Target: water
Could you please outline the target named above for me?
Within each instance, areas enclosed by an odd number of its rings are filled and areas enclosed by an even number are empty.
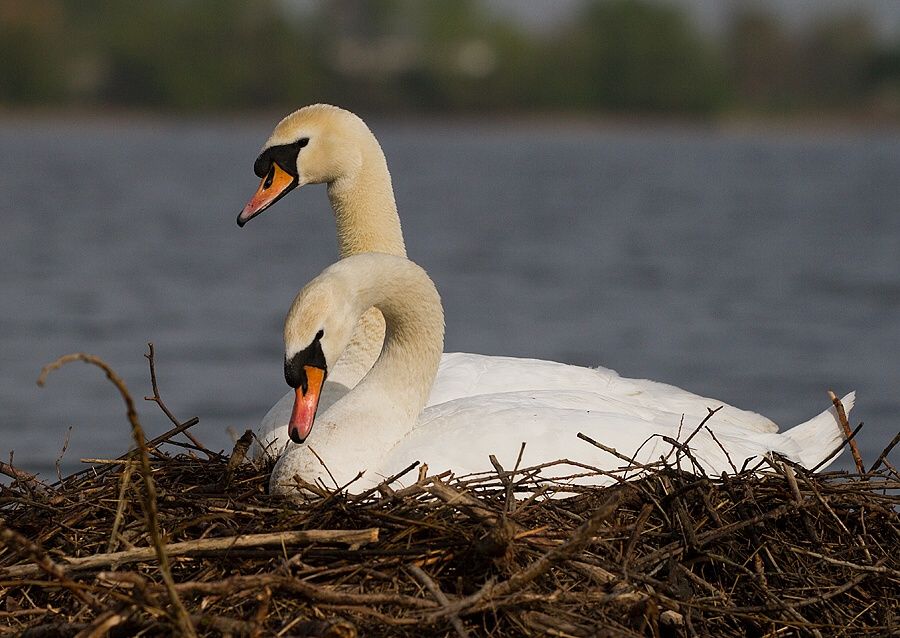
[[[429,270],[443,296],[447,318],[446,350],[518,355],[613,367],[623,374],[666,381],[767,415],[788,427],[827,408],[826,389],[860,393],[851,421],[867,422],[859,441],[870,462],[899,427],[900,406],[900,133],[806,134],[540,124],[476,125],[470,122],[374,122],[391,166],[410,256]],[[82,457],[113,457],[128,448],[130,435],[121,400],[99,371],[74,363],[53,374],[44,390],[34,385],[40,366],[69,351],[99,354],[123,376],[139,403],[140,415],[151,437],[170,426],[156,405],[139,400],[150,392],[144,344],[155,342],[162,397],[179,418],[201,417],[194,433],[210,447],[230,447],[227,431],[250,428],[283,393],[280,332],[283,316],[297,289],[336,258],[335,229],[323,186],[305,187],[239,230],[234,217],[257,185],[251,163],[274,121],[36,120],[0,121],[0,190],[3,212],[0,257],[0,458],[14,448],[16,465],[51,476],[69,426],[73,427],[61,470],[76,470]]]

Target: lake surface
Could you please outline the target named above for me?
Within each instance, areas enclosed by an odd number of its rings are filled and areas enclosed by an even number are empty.
[[[657,379],[767,415],[787,428],[828,407],[827,390],[859,392],[851,422],[866,421],[858,441],[870,463],[900,426],[900,133],[827,134],[578,125],[371,121],[389,159],[410,256],[429,270],[443,296],[447,319],[446,350],[525,356],[612,367],[624,375]],[[99,370],[76,362],[53,374],[43,390],[34,385],[41,366],[70,351],[100,355],[125,378],[150,437],[170,427],[156,405],[139,400],[150,391],[145,342],[154,341],[162,397],[179,418],[201,417],[194,433],[211,448],[231,447],[228,432],[252,427],[287,388],[282,376],[281,329],[284,315],[298,288],[336,258],[335,227],[323,186],[303,187],[240,230],[234,217],[258,184],[251,165],[274,120],[166,121],[15,119],[0,121],[0,237],[0,459],[14,449],[16,465],[51,476],[68,428],[73,428],[62,472],[78,469],[81,457],[114,457],[129,448],[130,434],[121,400]]]

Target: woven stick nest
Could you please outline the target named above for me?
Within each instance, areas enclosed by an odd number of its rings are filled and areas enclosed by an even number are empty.
[[[253,464],[244,457],[252,438],[248,431],[229,456],[208,450],[196,441],[176,444],[190,451],[172,454],[173,435],[186,430],[161,402],[153,373],[153,398],[177,425],[170,432],[147,443],[124,385],[103,362],[84,354],[70,357],[101,366],[126,399],[137,449],[49,485],[4,463],[0,471],[15,478],[9,487],[0,486],[0,635],[31,636],[231,635],[236,636],[675,636],[882,636],[900,633],[900,476],[884,452],[869,471],[813,473],[775,457],[736,475],[717,477],[688,474],[689,458],[683,455],[643,469],[643,477],[608,487],[580,488],[571,498],[549,499],[557,486],[542,481],[535,468],[497,468],[494,474],[471,477],[433,476],[416,466],[373,491],[355,496],[334,487],[305,484],[301,502],[266,494],[271,461]]]

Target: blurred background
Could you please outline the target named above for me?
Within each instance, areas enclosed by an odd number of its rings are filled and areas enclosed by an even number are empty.
[[[71,350],[99,354],[122,374],[138,399],[149,393],[145,342],[155,341],[162,397],[181,419],[200,416],[196,435],[213,449],[231,445],[228,432],[253,427],[285,390],[281,366],[281,321],[296,290],[336,257],[335,228],[323,187],[302,188],[240,230],[233,219],[257,186],[251,163],[277,119],[305,103],[332,102],[363,115],[383,145],[391,169],[410,256],[428,269],[442,293],[447,311],[447,349],[533,357],[617,368],[623,375],[652,378],[764,413],[787,428],[827,408],[826,390],[860,392],[852,422],[867,422],[859,440],[870,463],[897,430],[900,414],[900,6],[895,0],[457,0],[202,1],[0,0],[0,191],[3,226],[0,265],[0,457],[15,451],[15,464],[49,476],[68,435],[60,471],[79,469],[79,458],[116,456],[127,448],[131,435],[118,397],[99,372],[74,365],[55,373],[42,391],[33,384],[42,365]],[[169,427],[156,405],[143,401],[139,411],[151,436]]]
[[[461,0],[447,3],[440,0],[261,0],[257,2],[168,0],[149,3],[96,0],[4,0],[0,7],[0,101],[9,106],[117,107],[203,113],[295,107],[314,99],[386,112],[607,112],[706,115],[729,113],[841,113],[864,117],[900,117],[900,6],[893,0],[600,0]]]

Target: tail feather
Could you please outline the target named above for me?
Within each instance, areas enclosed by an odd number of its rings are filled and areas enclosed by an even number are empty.
[[[811,469],[820,463],[840,445],[846,437],[842,427],[835,406],[831,407],[813,418],[782,433],[797,445],[799,452],[797,461],[805,467]],[[855,402],[855,390],[842,397],[841,402],[848,417]],[[840,453],[836,455],[820,469],[824,469],[843,453],[843,448]]]

